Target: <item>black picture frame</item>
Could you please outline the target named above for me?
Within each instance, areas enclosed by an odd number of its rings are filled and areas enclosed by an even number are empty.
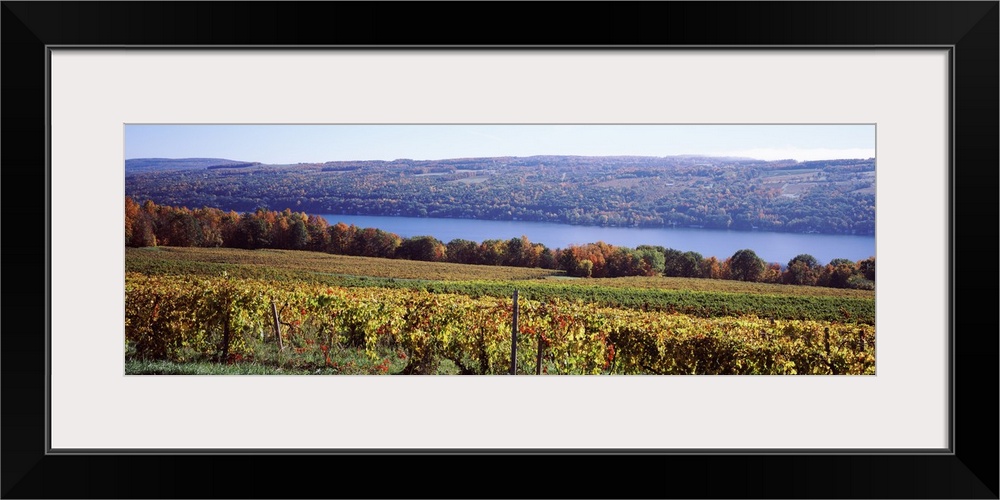
[[[998,28],[999,2],[674,2],[554,3],[555,12],[572,10],[572,16],[546,14],[538,3],[110,2],[3,2],[2,7],[2,161],[8,188],[3,204],[8,237],[2,253],[10,266],[38,271],[41,280],[8,275],[2,337],[2,497],[11,498],[169,497],[484,497],[895,498],[998,498],[997,321],[994,308],[977,304],[996,304],[997,236],[994,220],[998,204]],[[947,454],[700,453],[655,455],[615,454],[368,454],[355,455],[202,453],[53,455],[46,452],[48,283],[47,46],[80,47],[137,46],[413,46],[483,46],[702,47],[727,46],[754,47],[950,47],[952,64],[951,268],[952,354],[952,446]],[[629,422],[601,422],[607,432]]]

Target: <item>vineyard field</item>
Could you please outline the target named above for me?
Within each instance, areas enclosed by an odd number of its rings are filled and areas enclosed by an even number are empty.
[[[240,373],[263,373],[255,365],[297,373],[398,374],[431,374],[455,371],[465,374],[506,374],[511,362],[513,306],[509,298],[374,287],[343,287],[289,280],[279,281],[226,276],[150,275],[130,272],[126,274],[125,352],[127,373],[186,373],[164,369],[164,363],[213,363],[248,367]],[[777,319],[751,314],[701,316],[689,314],[604,306],[599,303],[548,295],[544,300],[520,299],[517,345],[518,372],[534,373],[540,349],[542,374],[875,374],[875,334],[873,326],[855,320]]]
[[[875,305],[873,292],[815,287],[745,283],[737,281],[655,277],[644,278],[568,279],[538,279],[537,273],[548,272],[540,269],[508,268],[338,256],[309,252],[262,250],[253,251],[220,249],[126,249],[126,270],[148,275],[167,276],[175,275],[217,277],[224,273],[233,278],[259,279],[293,283],[304,282],[338,287],[403,289],[481,297],[506,298],[517,289],[523,298],[542,301],[557,299],[571,301],[582,300],[596,306],[689,314],[702,317],[752,315],[765,318],[835,321],[846,321],[874,325]],[[447,270],[450,279],[433,279],[441,269]],[[399,269],[401,277],[386,277],[387,270]]]
[[[516,280],[533,280],[542,279],[563,284],[593,285],[620,288],[642,288],[803,296],[874,299],[874,292],[869,290],[745,282],[732,280],[670,277],[566,278],[564,271],[547,269],[443,263],[337,255],[318,252],[274,249],[249,250],[222,248],[176,247],[125,248],[126,270],[156,274],[194,274],[217,275],[224,270],[233,275],[271,279],[292,279],[333,280],[338,283],[353,278],[378,278],[435,281]]]

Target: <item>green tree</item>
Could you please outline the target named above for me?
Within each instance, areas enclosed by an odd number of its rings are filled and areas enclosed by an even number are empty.
[[[396,251],[396,257],[412,260],[429,261],[441,261],[445,260],[446,248],[444,244],[435,238],[430,236],[415,236],[415,237],[404,239]]]
[[[503,265],[507,252],[507,240],[489,239],[482,242],[479,248],[479,255],[482,263],[488,265]]]
[[[665,258],[663,275],[673,277],[697,277],[701,275],[701,265],[703,258],[701,254],[691,251],[683,252],[673,249],[666,249],[664,253]]]
[[[186,247],[199,246],[201,242],[201,228],[199,223],[190,212],[182,210],[176,210],[170,212],[167,216],[165,224],[161,229],[163,237],[164,244],[170,246]]]
[[[250,213],[247,213],[242,216],[237,228],[234,238],[239,248],[252,249],[264,248],[270,245],[269,233],[266,221]]]
[[[506,251],[503,260],[503,265],[519,267],[524,267],[524,253],[527,248],[525,241],[519,238],[512,238],[506,242]]]
[[[555,257],[552,251],[548,248],[544,248],[539,256],[539,267],[547,269],[553,269],[557,268],[558,263],[556,262]]]
[[[756,253],[749,249],[742,249],[733,254],[730,260],[730,272],[733,279],[744,281],[755,282],[760,280],[766,266],[764,261],[756,255]]]
[[[572,247],[561,250],[557,259],[559,268],[564,269],[569,276],[576,276],[577,270],[579,263],[574,252]]]
[[[330,242],[330,236],[328,231],[329,225],[325,218],[317,215],[309,215],[306,224],[308,235],[308,244],[307,249],[315,251],[326,251]]]
[[[353,240],[350,254],[370,257],[391,258],[396,255],[396,250],[400,245],[402,240],[398,235],[375,228],[364,228],[356,233]]]
[[[306,248],[310,240],[310,235],[305,222],[300,218],[296,217],[290,224],[287,237],[288,241],[287,242],[291,249],[300,250]]]
[[[479,245],[473,241],[457,238],[452,240],[447,244],[446,253],[449,262],[467,264],[475,264],[479,263]]]
[[[638,258],[641,275],[648,276],[658,276],[664,272],[665,260],[664,254],[652,248],[646,247],[640,247],[635,252]]]
[[[793,262],[801,262],[805,263],[808,267],[813,268],[818,268],[819,264],[816,258],[809,254],[799,254],[789,261],[788,265],[791,266]]]

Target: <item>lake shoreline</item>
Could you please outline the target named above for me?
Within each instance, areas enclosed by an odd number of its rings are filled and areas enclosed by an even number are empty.
[[[729,230],[708,228],[588,226],[546,222],[370,215],[319,214],[332,225],[341,222],[361,228],[371,227],[394,233],[405,238],[417,236],[432,236],[445,243],[458,238],[479,242],[490,239],[505,240],[527,236],[530,241],[542,244],[553,249],[602,241],[617,246],[635,247],[641,245],[657,245],[684,251],[695,251],[706,257],[727,258],[740,249],[750,248],[766,261],[785,264],[795,256],[803,253],[812,255],[823,264],[839,257],[855,261],[875,256],[875,236]]]

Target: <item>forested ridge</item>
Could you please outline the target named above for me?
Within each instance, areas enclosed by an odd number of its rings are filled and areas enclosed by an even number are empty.
[[[433,160],[351,161],[274,165],[228,160],[195,161],[139,159],[126,161],[126,196],[172,206],[209,207],[248,213],[259,208],[282,210],[286,208],[313,214],[344,214],[538,221],[569,224],[632,227],[683,227],[811,233],[873,235],[875,226],[875,159],[852,159],[799,162],[689,156],[667,157],[631,157],[535,156]]]

